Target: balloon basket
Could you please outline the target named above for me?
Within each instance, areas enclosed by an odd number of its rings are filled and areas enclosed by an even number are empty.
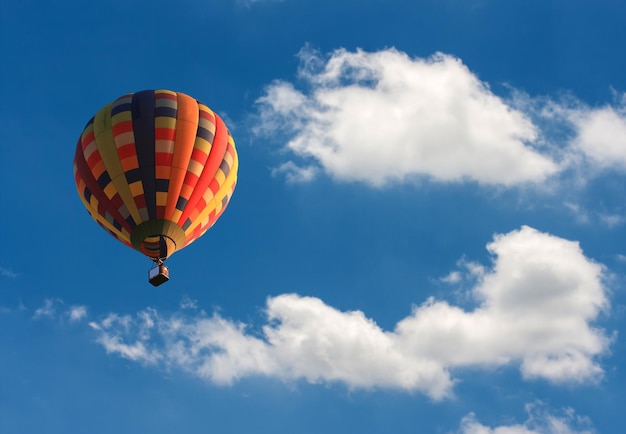
[[[164,264],[160,264],[153,268],[149,272],[149,282],[154,286],[158,286],[165,282],[169,280],[169,270]]]

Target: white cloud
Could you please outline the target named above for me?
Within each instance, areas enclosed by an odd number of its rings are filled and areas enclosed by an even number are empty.
[[[142,363],[151,365],[157,363],[162,357],[158,350],[152,350],[147,348],[145,343],[150,337],[150,329],[154,328],[155,324],[152,316],[156,316],[156,312],[152,308],[138,313],[136,321],[129,316],[120,316],[113,314],[108,315],[104,320],[99,323],[90,321],[89,326],[95,330],[101,332],[98,341],[105,349],[107,353],[115,353],[125,358]],[[136,341],[132,344],[125,344],[119,334],[128,334],[136,337]],[[107,332],[112,329],[116,330],[115,335]]]
[[[570,408],[566,408],[556,412],[549,411],[543,402],[538,401],[531,404],[527,404],[525,408],[528,418],[523,424],[503,425],[491,428],[480,423],[477,419],[475,414],[471,413],[464,417],[461,422],[459,432],[461,434],[590,434],[596,431],[592,427],[591,421],[586,417],[577,415],[574,410]]]
[[[283,131],[291,137],[286,147],[297,159],[306,161],[305,168],[290,160],[281,170],[289,174],[307,174],[302,180],[312,179],[319,167],[336,179],[362,182],[375,186],[407,181],[417,176],[425,176],[437,181],[455,181],[470,180],[484,184],[507,185],[543,181],[559,170],[557,163],[531,146],[538,138],[538,130],[524,113],[508,105],[497,96],[458,59],[448,55],[437,54],[428,59],[412,58],[394,48],[375,52],[335,50],[328,60],[305,48],[300,54],[301,64],[300,77],[308,83],[311,91],[306,94],[299,91],[290,83],[279,81],[272,83],[259,100],[260,121],[257,133]]]
[[[33,317],[33,319],[39,319],[43,318],[54,319],[69,319],[70,322],[75,323],[80,321],[87,316],[87,307],[82,305],[75,305],[65,308],[65,302],[59,298],[52,299],[45,299],[43,305],[35,310]]]
[[[180,305],[179,305],[181,309],[196,309],[197,307],[197,300],[195,300],[191,299],[188,295],[184,295],[180,302]]]
[[[611,214],[599,213],[598,215],[600,220],[605,224],[610,227],[613,227],[618,226],[624,223],[625,219],[625,217],[621,215],[617,214]]]
[[[622,107],[613,107],[609,106],[595,109],[585,108],[569,111],[569,118],[576,130],[576,135],[572,142],[575,149],[579,150],[595,164],[602,168],[609,168],[626,169],[626,104]]]
[[[272,175],[276,176],[283,174],[288,182],[295,183],[304,182],[308,182],[312,180],[317,176],[319,169],[314,166],[301,167],[290,161],[282,164],[278,167],[272,170]]]
[[[462,278],[462,274],[458,271],[452,271],[447,275],[439,279],[441,281],[445,283],[453,284],[458,283],[460,282]]]
[[[451,395],[454,381],[451,373],[456,368],[517,364],[526,379],[539,378],[558,383],[596,381],[604,373],[597,360],[608,348],[610,341],[605,332],[590,325],[602,309],[609,308],[602,282],[605,268],[584,256],[578,244],[527,227],[496,237],[487,247],[494,258],[490,268],[462,260],[475,284],[472,293],[479,306],[470,311],[430,298],[397,324],[394,330],[386,331],[360,311],[342,312],[316,298],[287,294],[267,299],[267,322],[259,332],[252,331],[244,324],[201,312],[182,311],[166,317],[149,308],[134,317],[112,314],[98,323],[91,323],[106,351],[145,363],[179,368],[219,384],[228,384],[246,376],[260,375],[289,380],[304,379],[310,382],[340,382],[351,388],[393,388],[422,392],[437,400]]]
[[[587,180],[608,169],[624,171],[626,167],[626,93],[621,95],[614,91],[614,103],[599,107],[592,107],[572,96],[564,97],[557,101],[547,98],[532,98],[517,92],[514,105],[541,124],[544,139],[557,143],[562,141],[565,145],[557,145],[561,150],[561,169],[574,169],[579,182],[584,185]],[[576,185],[574,178],[569,180],[572,185]]]
[[[67,313],[69,317],[70,321],[75,322],[79,321],[86,317],[87,315],[87,308],[84,306],[76,305],[78,306],[71,306]]]
[[[35,310],[33,317],[33,319],[38,319],[43,317],[54,318],[57,312],[57,307],[62,304],[62,301],[55,299],[45,299],[43,306]]]
[[[504,99],[495,94],[458,58],[440,52],[428,58],[413,58],[393,48],[375,52],[336,50],[326,57],[306,47],[300,53],[299,87],[287,81],[274,81],[258,100],[259,117],[254,132],[283,140],[283,162],[273,169],[273,175],[282,175],[290,182],[309,182],[324,172],[337,181],[354,181],[377,187],[425,178],[435,182],[476,182],[480,184],[511,187],[531,184],[545,192],[567,192],[566,205],[583,221],[592,217],[612,227],[624,222],[613,209],[605,213],[590,213],[577,204],[577,196],[592,178],[611,170],[626,171],[626,94],[614,93],[614,103],[594,108],[571,96],[563,96],[558,101],[549,97],[531,97],[511,88],[511,98]]]
[[[501,364],[516,360],[521,361],[521,370],[525,377],[540,377],[555,381],[590,381],[603,372],[590,356],[603,352],[609,342],[602,331],[591,328],[589,324],[607,304],[602,282],[603,267],[586,258],[577,243],[541,233],[529,227],[497,237],[487,248],[495,257],[493,269],[485,274],[473,293],[483,303],[472,312],[466,312],[443,301],[432,300],[417,308],[412,315],[399,323],[396,331],[406,347],[435,359],[447,366],[466,366],[476,364]]]

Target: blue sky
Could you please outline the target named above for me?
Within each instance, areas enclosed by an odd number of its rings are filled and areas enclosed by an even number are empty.
[[[242,433],[420,433],[621,433],[625,395],[626,240],[626,56],[626,6],[618,1],[295,1],[56,1],[3,2],[0,31],[2,57],[0,283],[0,432],[5,433]],[[161,87],[191,94],[222,115],[234,136],[240,160],[238,185],[226,213],[205,236],[168,260],[172,280],[156,289],[146,282],[150,261],[106,235],[83,209],[73,183],[72,164],[76,142],[85,123],[101,107],[124,93]]]

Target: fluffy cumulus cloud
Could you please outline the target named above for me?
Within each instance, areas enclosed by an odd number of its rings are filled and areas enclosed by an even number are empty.
[[[283,81],[273,82],[259,100],[261,119],[257,131],[261,133],[283,131],[290,137],[286,146],[296,157],[276,169],[292,180],[310,180],[320,171],[324,171],[336,179],[358,181],[374,186],[422,177],[438,181],[470,180],[485,184],[508,185],[542,181],[559,170],[558,164],[537,146],[538,132],[530,118],[498,97],[458,59],[444,54],[437,54],[427,59],[413,58],[392,48],[376,52],[336,50],[326,59],[307,48],[300,53],[301,62],[300,77],[306,83],[307,93],[297,90],[293,84]]]
[[[585,257],[577,243],[542,233],[525,226],[521,230],[498,236],[486,247],[495,257],[493,269],[483,275],[473,294],[481,301],[481,305],[470,313],[442,301],[431,300],[416,309],[412,315],[399,323],[396,330],[404,346],[441,362],[447,366],[463,366],[477,364],[500,364],[515,360],[521,361],[522,373],[527,377],[541,377],[556,381],[592,379],[602,372],[590,356],[602,352],[608,343],[602,332],[589,327],[589,323],[607,303],[602,283],[603,267]]]
[[[313,383],[323,382],[342,383],[351,388],[393,388],[421,392],[435,399],[442,399],[452,394],[455,368],[506,365],[518,365],[524,378],[543,379],[556,383],[596,381],[604,374],[598,359],[608,348],[611,340],[604,331],[593,326],[593,322],[608,303],[603,283],[604,267],[584,255],[578,243],[540,232],[527,226],[496,237],[487,247],[494,260],[488,267],[465,262],[466,271],[449,280],[450,284],[462,283],[468,273],[476,283],[471,292],[478,307],[467,309],[431,298],[415,308],[391,330],[384,330],[362,312],[337,310],[317,298],[288,294],[269,298],[266,307],[267,323],[259,331],[216,314],[208,315],[200,310],[181,310],[173,314],[163,315],[150,308],[134,316],[112,314],[100,321],[90,323],[106,351],[144,364],[181,369],[218,384],[229,384],[243,377],[258,375],[290,380],[304,379]]]
[[[599,107],[591,107],[571,96],[558,101],[545,97],[532,97],[512,89],[512,97],[506,100],[497,95],[456,57],[440,53],[427,58],[413,58],[395,49],[388,49],[375,52],[336,50],[326,57],[306,47],[300,53],[301,66],[299,72],[301,90],[288,81],[274,81],[257,101],[260,115],[255,129],[258,134],[285,137],[288,159],[273,169],[273,173],[285,176],[288,181],[307,182],[324,172],[336,180],[362,182],[375,187],[422,178],[438,182],[472,181],[485,185],[508,186],[538,184],[574,168],[578,182],[607,169],[626,170],[626,94],[615,93],[615,103]],[[574,182],[566,177],[568,186]]]
[[[622,103],[615,106],[609,106],[598,108],[580,108],[566,111],[569,121],[573,124],[576,134],[572,142],[574,149],[578,150],[590,160],[592,164],[601,168],[611,168],[621,170],[626,170],[626,94],[622,99]]]
[[[575,411],[569,407],[556,412],[550,411],[543,402],[538,401],[534,403],[527,404],[525,409],[528,416],[527,420],[523,424],[504,425],[498,426],[493,428],[486,426],[479,422],[475,414],[471,413],[463,418],[460,425],[459,434],[591,434],[595,432],[590,421],[587,417],[577,415]]]

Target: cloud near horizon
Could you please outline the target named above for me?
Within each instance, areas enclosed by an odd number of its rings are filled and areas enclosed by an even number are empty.
[[[601,169],[612,165],[626,170],[626,97],[615,107],[590,108],[580,103],[568,108],[552,101],[520,105],[497,96],[460,59],[441,53],[425,58],[413,58],[393,48],[375,52],[335,50],[326,58],[305,46],[299,54],[301,64],[298,76],[305,84],[306,91],[297,90],[293,83],[281,80],[271,83],[258,100],[259,118],[255,130],[258,135],[283,133],[286,138],[285,148],[289,159],[274,169],[274,174],[284,174],[289,181],[308,182],[323,172],[338,181],[355,181],[378,187],[423,177],[436,182],[476,182],[483,185],[514,186],[541,183],[580,162],[579,156]],[[567,127],[573,136],[553,138],[532,121],[538,118],[552,125],[546,130]]]
[[[177,368],[217,384],[227,385],[248,376],[265,376],[287,381],[303,379],[311,383],[341,383],[352,389],[387,388],[422,392],[437,401],[453,395],[455,368],[518,365],[524,379],[542,379],[555,383],[596,382],[604,373],[597,359],[607,351],[611,340],[604,331],[591,324],[609,304],[603,284],[605,268],[585,256],[577,243],[524,227],[506,234],[496,235],[487,248],[494,258],[490,268],[472,264],[470,273],[477,281],[471,293],[478,307],[469,310],[432,298],[417,306],[391,330],[385,331],[361,311],[340,311],[314,297],[286,294],[268,298],[265,310],[267,321],[257,333],[250,326],[215,314],[208,315],[194,307],[163,315],[151,307],[133,316],[112,313],[102,320],[88,323],[97,335],[97,341],[110,353],[144,364],[166,369]]]

